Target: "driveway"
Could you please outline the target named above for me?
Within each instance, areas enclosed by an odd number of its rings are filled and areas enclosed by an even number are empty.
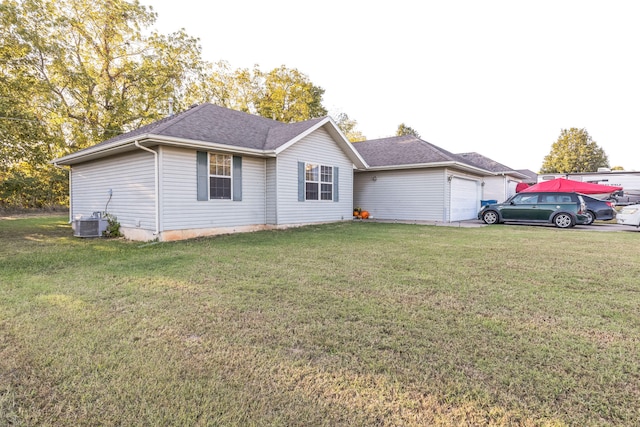
[[[371,221],[393,223],[400,223],[422,225],[427,225],[442,226],[462,228],[472,228],[485,227],[489,226],[481,220],[469,220],[449,222],[429,221],[407,220],[392,220],[368,219],[365,221]],[[629,226],[625,226],[614,223],[599,222],[597,221],[590,225],[577,225],[570,229],[577,230],[608,232],[640,232],[640,228]],[[544,227],[556,228],[554,224],[531,223],[510,223],[490,226],[521,226]]]
[[[614,223],[598,222],[597,221],[589,225],[577,225],[569,229],[572,230],[595,231],[602,232],[640,232],[640,229],[635,227],[622,225]],[[543,227],[558,228],[552,224],[530,223],[509,223],[508,226],[513,226],[517,225],[524,226]],[[479,226],[488,226],[480,220],[469,220],[469,222],[475,222],[479,224]],[[506,224],[501,224],[499,225],[503,226]]]
[[[631,232],[639,232],[640,229],[632,226],[627,226],[614,223],[602,223],[597,221],[590,225],[576,225],[573,229],[580,230],[600,231],[617,232],[622,232],[626,231]]]

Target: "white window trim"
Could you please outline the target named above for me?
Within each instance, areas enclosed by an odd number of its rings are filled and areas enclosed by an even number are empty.
[[[208,162],[207,166],[209,171],[207,183],[207,189],[209,197],[209,201],[232,201],[233,199],[233,160],[233,155],[229,154],[213,152],[207,152],[208,156],[207,157]],[[216,178],[228,178],[230,181],[230,198],[211,198],[211,177]],[[211,173],[211,159],[212,155],[221,156],[226,156],[230,158],[230,175],[217,175]]]
[[[335,178],[334,176],[336,167],[319,163],[305,162],[305,166],[304,185],[304,189],[305,201],[314,202],[333,202],[335,189],[334,186]],[[313,183],[318,185],[317,190],[318,199],[311,199],[307,198],[307,191],[306,189],[307,183]],[[307,165],[316,166],[318,169],[318,181],[307,180]],[[322,199],[322,184],[327,184],[331,185],[331,191],[329,199]],[[322,181],[322,169],[323,167],[331,169],[331,182]]]

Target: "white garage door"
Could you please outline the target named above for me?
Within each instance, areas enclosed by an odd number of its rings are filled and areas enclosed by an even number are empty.
[[[518,182],[510,180],[508,181],[507,198],[508,198],[516,194],[516,189]]]
[[[453,177],[451,183],[451,196],[450,221],[457,221],[475,219],[479,210],[478,189],[478,181]]]

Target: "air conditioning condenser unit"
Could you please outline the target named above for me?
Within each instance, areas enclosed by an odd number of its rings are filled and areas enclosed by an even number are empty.
[[[103,218],[95,215],[91,217],[82,217],[78,219],[74,220],[74,237],[103,237],[103,232],[107,230],[108,224],[107,218]]]

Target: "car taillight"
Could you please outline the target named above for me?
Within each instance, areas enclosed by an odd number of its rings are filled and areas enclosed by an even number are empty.
[[[615,207],[614,206],[612,202],[610,201],[606,201],[605,203],[611,208]]]

